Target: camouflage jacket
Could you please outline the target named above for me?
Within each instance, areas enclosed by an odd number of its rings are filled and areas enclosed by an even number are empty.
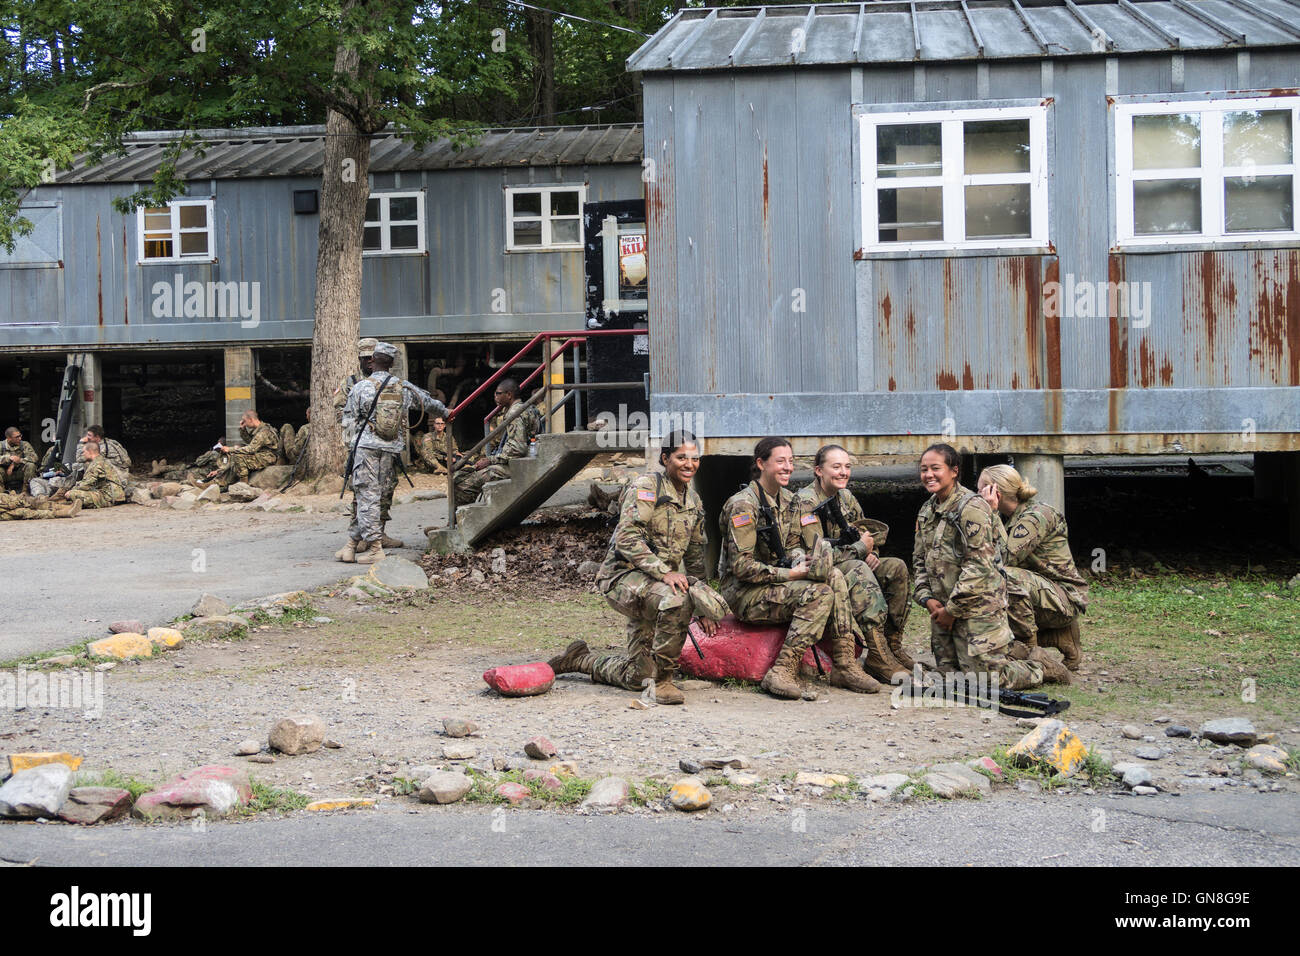
[[[1014,512],[1005,519],[1006,532],[1002,542],[1004,563],[1008,566],[1025,568],[1059,584],[1079,610],[1086,609],[1089,599],[1087,584],[1076,568],[1069,546],[1066,520],[1058,511],[1049,505],[1032,501],[1020,503]]]
[[[662,580],[666,574],[678,571],[685,561],[686,575],[703,581],[707,578],[705,560],[706,541],[703,504],[695,491],[688,487],[682,496],[673,484],[658,473],[636,477],[621,498],[620,516],[603,563],[596,579],[597,588],[603,591],[629,570],[638,570],[657,580]]]
[[[117,468],[124,476],[129,474],[131,466],[131,460],[129,455],[121,444],[115,440],[106,437],[101,444],[101,455]],[[84,444],[79,441],[78,446],[77,462],[80,468],[84,468],[85,461],[83,453]]]
[[[237,453],[244,456],[255,456],[261,454],[263,458],[268,452],[272,457],[272,464],[278,453],[280,446],[279,433],[270,425],[264,422],[252,429],[240,426],[240,437],[246,443],[241,447],[232,449],[232,453]]]
[[[375,371],[369,378],[359,380],[349,393],[343,415],[344,431],[356,442],[357,428],[364,427],[358,447],[394,454],[402,454],[407,442],[407,414],[412,406],[418,402],[428,411],[440,416],[447,416],[446,406],[421,388],[386,372]],[[377,392],[387,376],[392,378],[389,388],[395,383],[401,386],[403,412],[400,433],[396,439],[389,441],[382,440],[374,431],[373,421],[368,418],[375,403]]]
[[[516,415],[499,438],[497,444],[487,446],[486,457],[491,464],[505,464],[509,459],[524,457],[528,455],[533,422],[528,419],[535,414],[532,408],[526,408],[524,401],[516,400],[503,414],[499,409],[487,422],[490,431],[499,425],[502,421]]]
[[[958,484],[945,501],[940,502],[932,495],[921,508],[916,523],[913,561],[914,597],[923,608],[929,599],[938,599],[954,618],[979,618],[1006,611],[1007,606],[1006,581],[992,510],[981,497]]]
[[[0,439],[0,467],[7,468],[11,463],[11,456],[17,455],[21,458],[20,466],[31,465],[36,465],[38,460],[34,447],[24,439],[16,446],[12,445],[7,439]]]
[[[108,494],[110,500],[116,503],[124,501],[126,496],[125,479],[102,454],[87,464],[83,477],[75,486],[76,490],[85,491],[104,492]]]
[[[429,467],[440,466],[445,469],[448,465],[447,442],[446,435],[439,436],[433,430],[421,434],[415,445],[415,452],[420,459],[426,463]],[[451,444],[451,457],[459,457],[459,450],[453,436]]]
[[[829,514],[813,515],[814,510],[829,497],[822,492],[817,480],[794,493],[798,510],[801,544],[805,551],[811,552],[819,539],[825,537],[833,540],[840,536],[841,530]],[[838,495],[842,515],[849,525],[855,527],[861,532],[866,533],[865,517],[855,496],[846,488],[839,490]],[[852,544],[835,548],[834,554],[836,562],[847,559],[863,559],[870,551],[865,542],[861,539]]]
[[[743,587],[784,582],[790,580],[790,569],[777,566],[778,558],[758,532],[761,522],[758,481],[752,481],[724,504],[719,521],[722,543],[719,577],[724,598],[734,607],[738,602],[733,600]],[[777,532],[789,557],[797,557],[803,554],[795,495],[785,488],[781,488],[775,500],[763,493],[774,513]]]

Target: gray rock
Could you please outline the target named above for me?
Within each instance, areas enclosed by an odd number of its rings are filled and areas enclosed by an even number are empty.
[[[1167,737],[1176,738],[1185,738],[1190,737],[1192,732],[1190,728],[1180,725],[1171,725],[1165,727],[1164,733]]]
[[[109,631],[114,634],[125,633],[138,633],[143,634],[146,630],[142,622],[137,619],[116,621],[109,624]]]
[[[166,499],[169,510],[188,511],[194,510],[197,504],[197,496],[187,492],[170,498]]]
[[[991,781],[986,775],[977,771],[964,763],[952,762],[934,765],[931,769],[932,772],[944,773],[962,777],[967,780],[983,793],[991,793]]]
[[[482,584],[486,581],[486,577],[482,571],[476,568],[470,572],[470,581],[475,584]]]
[[[411,781],[421,782],[436,773],[442,772],[442,768],[438,766],[422,764],[410,767],[402,776]]]
[[[228,486],[227,493],[231,499],[238,502],[250,502],[255,500],[260,496],[261,492],[256,488],[249,484],[242,482],[238,482]]]
[[[204,593],[196,602],[191,609],[191,614],[196,618],[223,616],[229,614],[231,607],[227,604],[212,594]]]
[[[197,617],[178,625],[177,629],[183,631],[187,641],[193,639],[225,639],[237,636],[241,631],[247,629],[248,623],[245,619],[232,615],[225,616]]]
[[[1154,778],[1150,771],[1142,767],[1137,766],[1133,766],[1123,774],[1123,784],[1130,789],[1139,786],[1145,786]]]
[[[293,465],[273,465],[255,472],[251,475],[247,484],[258,489],[277,489],[285,484],[293,471]]]
[[[149,490],[142,486],[136,486],[131,489],[129,496],[129,500],[133,503],[144,505],[152,505],[154,501],[153,496]]]
[[[1288,753],[1281,748],[1266,744],[1260,744],[1253,747],[1246,753],[1245,758],[1246,765],[1252,769],[1271,774],[1283,774],[1287,772]]]
[[[679,769],[685,773],[690,774],[698,774],[704,769],[701,763],[688,758],[682,758],[679,762]]]
[[[330,738],[326,738],[323,742],[323,747],[327,749],[342,749],[344,745],[340,742]]]
[[[458,718],[446,718],[443,722],[444,733],[448,736],[454,738],[461,738],[466,737],[474,733],[479,729],[477,724],[471,721]]]
[[[198,494],[197,499],[202,502],[215,503],[221,501],[221,493],[218,485],[210,485]]]
[[[248,757],[248,762],[263,764],[271,764],[275,763],[275,758],[268,754],[263,754],[259,753]]]
[[[459,760],[468,760],[477,756],[478,752],[477,748],[471,744],[460,742],[448,742],[442,746],[443,755],[446,759]]]
[[[556,746],[548,738],[539,736],[531,739],[525,743],[524,750],[527,756],[534,759],[548,759],[557,756]]]
[[[66,822],[87,825],[110,822],[123,816],[131,809],[132,802],[130,792],[124,789],[108,787],[77,787],[70,791],[58,814],[60,819]]]
[[[41,765],[16,773],[0,787],[0,817],[16,818],[55,817],[72,788],[73,775],[71,769],[61,762]]]
[[[610,776],[597,781],[580,806],[590,808],[606,808],[613,809],[621,807],[626,803],[629,793],[629,783],[622,778]]]
[[[1140,728],[1132,724],[1127,724],[1121,730],[1122,736],[1128,739],[1141,739],[1143,734]]]
[[[741,769],[748,769],[753,765],[748,757],[738,755],[720,758],[703,758],[698,762],[703,769],[722,769],[726,768]]]
[[[381,585],[389,589],[404,588],[420,590],[429,588],[427,575],[419,565],[405,558],[388,553],[383,559],[371,567],[369,575]]]
[[[293,755],[313,752],[320,749],[324,740],[326,729],[324,722],[318,716],[311,714],[292,714],[274,723],[268,735],[270,747],[284,754]]]
[[[909,779],[905,774],[897,773],[888,773],[862,778],[858,781],[860,790],[871,792],[882,793],[887,796],[892,794],[907,783]]]
[[[473,780],[462,772],[436,771],[423,780],[417,793],[418,800],[425,803],[447,804],[461,800],[473,787]]]
[[[491,571],[495,574],[507,574],[507,561],[504,548],[498,547],[491,552]],[[608,778],[612,780],[617,778]]]
[[[1222,744],[1232,744],[1249,748],[1255,744],[1257,735],[1252,723],[1246,718],[1222,718],[1201,724],[1200,733],[1203,738]]]
[[[1132,792],[1136,795],[1141,796],[1151,796],[1157,794],[1157,788],[1150,786],[1140,786],[1142,785],[1132,788]]]
[[[1021,792],[1030,793],[1040,793],[1042,788],[1038,781],[1026,778],[1018,781],[1016,785],[1016,789]]]
[[[990,781],[983,775],[960,763],[947,763],[936,765],[921,779],[941,798],[950,799],[962,794],[971,792],[988,793],[991,789]]]
[[[1286,586],[1288,589],[1295,590],[1300,589],[1300,572],[1287,581]]]
[[[1153,761],[1161,759],[1164,755],[1162,750],[1156,746],[1143,746],[1135,749],[1134,754],[1141,759]]]
[[[261,745],[257,740],[251,739],[246,739],[239,744],[235,752],[236,756],[247,756],[261,752]]]

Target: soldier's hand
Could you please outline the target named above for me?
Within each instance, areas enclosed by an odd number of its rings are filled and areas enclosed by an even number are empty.
[[[998,511],[1000,500],[1000,491],[996,484],[990,483],[979,489],[979,493],[984,500],[989,504],[995,513]]]
[[[482,470],[488,467],[490,463],[488,459],[484,458],[475,463],[474,470]]]
[[[717,631],[718,627],[718,623],[712,619],[707,617],[700,617],[698,620],[706,636],[712,637]]]
[[[663,582],[671,587],[674,591],[685,594],[689,589],[689,582],[686,575],[679,572],[670,572],[664,576]]]
[[[951,630],[956,619],[942,606],[932,616],[933,620],[944,630]]]
[[[927,600],[925,605],[930,616],[931,620],[936,620],[936,615],[943,609],[944,605],[936,599],[932,598]]]
[[[860,529],[860,539],[864,544],[868,552],[874,552],[874,539],[870,532]]]
[[[867,554],[864,560],[870,570],[875,571],[881,562],[877,554],[873,550]]]
[[[808,577],[809,570],[805,558],[788,570],[790,570],[789,580],[802,580]]]

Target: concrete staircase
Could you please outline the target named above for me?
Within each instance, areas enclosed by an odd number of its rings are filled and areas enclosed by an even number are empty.
[[[511,459],[508,465],[510,479],[486,483],[479,501],[458,508],[456,528],[429,529],[430,550],[439,553],[466,552],[495,531],[518,524],[539,507],[576,475],[597,455],[623,451],[642,452],[648,435],[643,431],[614,432],[602,430],[538,435],[536,457]]]

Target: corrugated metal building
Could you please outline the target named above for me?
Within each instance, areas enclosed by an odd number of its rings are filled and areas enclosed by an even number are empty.
[[[691,415],[707,436],[706,453],[747,454],[757,436],[785,433],[803,453],[835,439],[858,453],[915,454],[942,435],[975,452],[1013,452],[1053,479],[1065,454],[1300,450],[1300,185],[1294,143],[1300,128],[1300,5],[1292,0],[918,0],[897,2],[683,10],[627,61],[643,77],[650,239],[653,411]]]
[[[111,203],[147,183],[176,137],[169,133],[130,133],[123,154],[110,156],[95,166],[82,161],[29,194],[24,211],[37,227],[10,255],[0,250],[0,367],[13,370],[20,361],[45,365],[22,389],[24,406],[32,410],[23,427],[34,435],[57,386],[57,367],[80,354],[91,390],[104,363],[193,361],[207,354],[215,370],[217,395],[224,384],[231,416],[250,403],[259,350],[309,344],[312,338],[318,217],[315,213],[323,153],[323,126],[202,132],[203,148],[182,153],[178,172],[189,188],[166,209],[123,215]],[[526,339],[539,331],[584,327],[581,203],[642,197],[640,127],[635,125],[489,130],[469,148],[439,140],[418,151],[395,135],[378,135],[372,142],[361,333],[408,345]],[[10,402],[15,407],[13,374],[5,374]],[[103,411],[91,408],[87,420],[102,420]]]

